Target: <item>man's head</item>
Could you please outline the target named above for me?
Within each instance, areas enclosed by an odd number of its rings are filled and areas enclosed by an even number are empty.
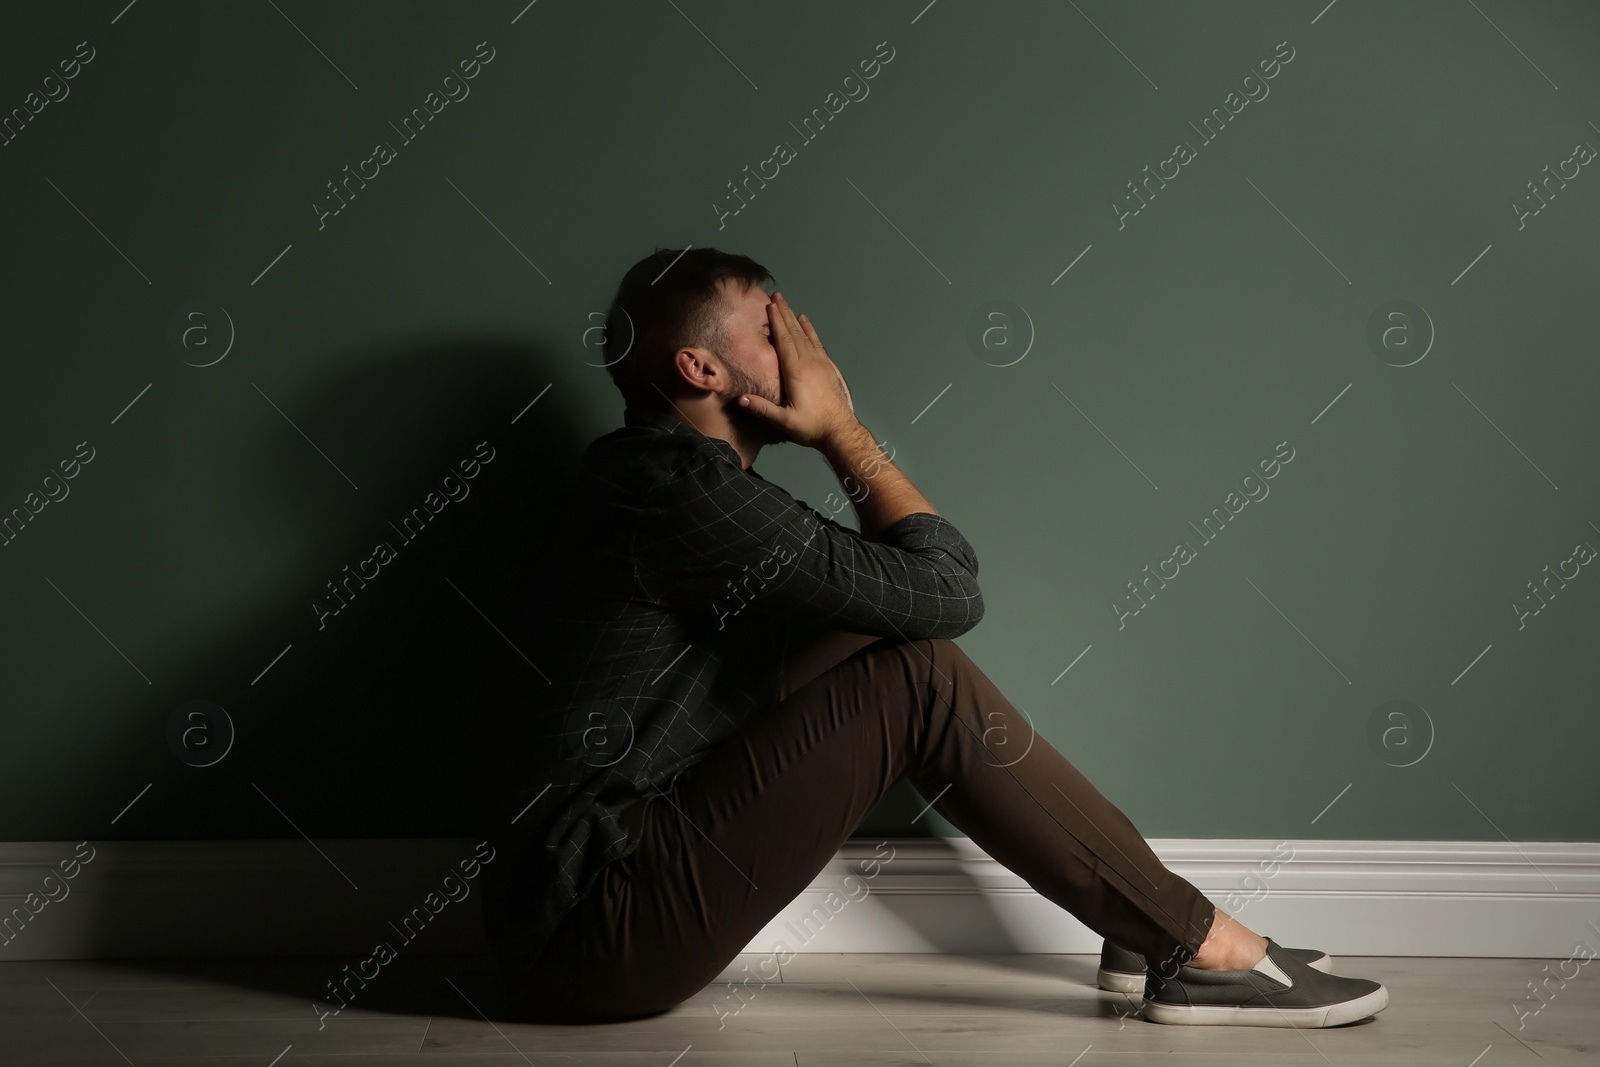
[[[775,425],[737,405],[739,395],[748,392],[782,404],[777,356],[769,338],[768,295],[763,286],[775,282],[769,271],[748,257],[711,248],[692,248],[686,251],[659,248],[629,269],[619,286],[607,317],[605,356],[607,369],[629,408],[642,412],[674,412],[684,418],[686,406],[702,407],[714,403],[740,435],[756,445],[785,440]]]

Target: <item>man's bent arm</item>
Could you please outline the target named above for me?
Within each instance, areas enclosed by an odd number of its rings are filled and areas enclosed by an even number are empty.
[[[663,603],[710,608],[720,630],[748,606],[752,611],[860,634],[920,638],[961,636],[980,622],[984,611],[976,552],[950,521],[934,512],[913,488],[917,501],[878,516],[892,520],[875,541],[814,511],[781,488],[739,466],[726,449],[684,438],[668,472],[627,509],[635,525],[633,540],[637,569],[653,597]],[[876,482],[889,475],[880,462]],[[869,457],[864,474],[875,470]]]
[[[861,534],[866,540],[877,540],[884,530],[908,515],[920,513],[939,514],[928,500],[881,449],[870,431],[858,419],[818,446],[854,503]]]

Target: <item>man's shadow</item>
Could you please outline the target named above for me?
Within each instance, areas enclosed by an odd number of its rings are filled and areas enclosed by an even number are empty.
[[[276,567],[288,579],[252,601],[231,605],[204,643],[160,649],[166,660],[136,692],[109,684],[89,704],[124,709],[89,753],[43,751],[37,757],[71,767],[85,794],[80,810],[118,819],[105,838],[199,841],[303,840],[307,862],[272,878],[292,898],[274,913],[304,916],[269,939],[278,951],[358,962],[387,931],[368,920],[335,945],[302,933],[374,896],[420,903],[441,881],[437,854],[417,857],[414,871],[363,863],[363,843],[382,838],[462,839],[462,858],[491,835],[500,786],[517,764],[515,709],[504,699],[510,679],[538,675],[539,651],[528,642],[539,595],[561,563],[581,450],[606,426],[582,426],[574,396],[596,388],[596,369],[534,349],[516,338],[365,345],[329,355],[331,370],[302,391],[270,388],[270,408],[250,387],[255,368],[240,367],[204,385],[247,396],[266,413],[240,425],[252,445],[238,477],[285,536]],[[364,989],[355,1005],[379,1010],[477,1013],[443,981],[418,1000],[402,976],[439,949],[456,949],[475,933],[475,894],[447,910]],[[77,909],[92,958],[123,957],[148,923],[114,863],[85,867],[100,887],[56,908]],[[301,965],[288,958],[261,960],[244,985],[328,1001],[326,962]],[[252,920],[210,897],[205,869],[193,871],[194,899],[175,902],[201,926]],[[140,969],[219,978],[230,969],[199,956],[155,962]],[[200,937],[186,936],[174,953],[214,951]],[[197,493],[192,522],[215,522]],[[178,714],[207,701],[199,719]]]

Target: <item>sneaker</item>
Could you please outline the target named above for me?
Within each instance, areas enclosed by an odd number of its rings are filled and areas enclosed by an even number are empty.
[[[1146,959],[1140,954],[1117,946],[1108,940],[1104,942],[1097,977],[1098,988],[1110,991],[1132,994],[1142,994],[1145,988],[1146,972]],[[1324,951],[1313,949],[1287,948],[1287,952],[1295,956],[1312,968],[1327,973],[1332,973],[1332,959]]]
[[[1211,971],[1182,966],[1174,978],[1164,979],[1149,968],[1142,1014],[1152,1021],[1162,1023],[1215,1025],[1220,1024],[1312,1028],[1338,1026],[1371,1016],[1387,1007],[1389,998],[1385,987],[1374,981],[1328,974],[1315,970],[1269,938],[1267,955],[1249,970]]]

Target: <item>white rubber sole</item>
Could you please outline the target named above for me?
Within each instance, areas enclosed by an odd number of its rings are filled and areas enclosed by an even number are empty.
[[[1100,969],[1097,973],[1097,985],[1102,989],[1108,991],[1142,995],[1145,985],[1146,975]]]
[[[1236,1007],[1211,1005],[1193,1006],[1172,1005],[1149,1000],[1143,1001],[1142,1012],[1145,1018],[1158,1023],[1197,1025],[1236,1025],[1305,1028],[1319,1028],[1343,1025],[1371,1016],[1385,1009],[1389,1001],[1387,988],[1381,987],[1354,1000],[1313,1008]]]
[[[1097,971],[1097,984],[1102,990],[1139,995],[1144,993],[1146,974],[1106,970],[1102,968]],[[1332,973],[1332,958],[1325,955],[1309,965],[1313,969],[1326,973]]]

